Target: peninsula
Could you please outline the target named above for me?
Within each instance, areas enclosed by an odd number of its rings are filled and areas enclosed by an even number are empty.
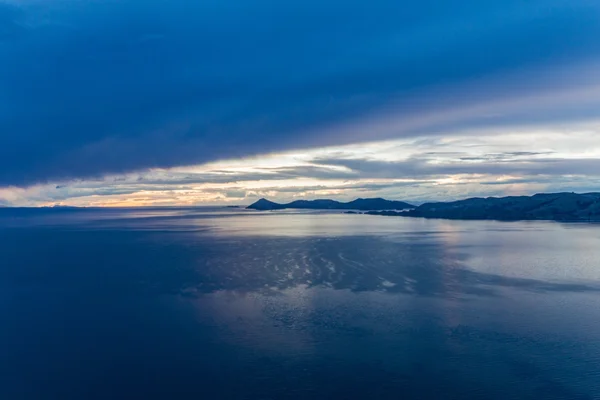
[[[284,204],[276,203],[263,198],[247,207],[247,209],[251,209],[263,211],[270,210],[295,209],[333,210],[359,210],[363,211],[382,210],[406,210],[414,208],[415,206],[405,202],[387,200],[380,198],[361,199],[361,198],[348,202],[340,202],[326,199],[312,200],[299,200]]]
[[[459,201],[447,202],[426,203],[407,211],[398,212],[392,211],[370,211],[366,214],[375,215],[452,219],[479,220],[543,220],[566,221],[600,221],[600,193],[586,193],[582,194],[572,193],[544,193],[531,196],[491,197],[483,198],[471,198]]]

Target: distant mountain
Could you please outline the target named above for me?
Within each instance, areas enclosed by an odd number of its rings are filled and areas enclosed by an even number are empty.
[[[285,204],[281,204],[270,201],[263,198],[247,207],[248,209],[261,210],[300,209],[331,210],[361,210],[365,211],[372,210],[404,210],[416,207],[403,201],[391,201],[380,198],[362,199],[357,199],[353,201],[345,203],[327,199],[311,200],[299,200]]]
[[[551,194],[538,194],[531,196],[522,196],[474,198],[451,202],[426,203],[406,212],[370,212],[367,214],[450,219],[491,220],[545,220],[568,221],[600,221],[600,193],[588,193],[584,194],[568,193],[553,193]]]
[[[259,200],[247,207],[247,209],[262,210],[273,210],[282,209],[286,208],[285,205],[276,203],[263,198]]]

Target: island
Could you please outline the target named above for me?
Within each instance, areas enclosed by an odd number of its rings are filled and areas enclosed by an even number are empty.
[[[580,221],[593,221],[600,222],[600,193],[541,193],[530,196],[521,196],[472,198],[450,202],[425,203],[413,209],[399,212],[386,210],[372,210],[365,214],[373,215],[414,217],[448,219],[479,220],[502,220],[507,221],[526,220]]]
[[[380,210],[408,210],[414,208],[415,206],[402,201],[395,201],[378,198],[374,198],[364,199],[360,198],[349,202],[340,202],[333,200],[326,199],[310,200],[299,200],[284,204],[276,203],[263,198],[247,207],[249,209],[263,211],[272,210],[295,209],[330,210],[359,210],[363,211]]]

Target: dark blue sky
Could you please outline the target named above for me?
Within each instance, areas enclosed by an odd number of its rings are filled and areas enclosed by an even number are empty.
[[[187,165],[276,151],[439,133],[442,127],[455,130],[463,127],[498,126],[587,119],[597,115],[598,95],[578,97],[577,91],[600,81],[593,68],[600,55],[600,2],[592,0],[417,1],[347,1],[127,0],[89,1],[63,0],[0,0],[0,186],[24,186],[46,181],[93,177],[157,167]],[[463,111],[482,104],[500,104],[498,112]],[[513,105],[519,99],[538,95],[545,100]],[[394,116],[396,123],[385,126],[389,114]],[[361,127],[359,132],[346,130],[348,126]]]

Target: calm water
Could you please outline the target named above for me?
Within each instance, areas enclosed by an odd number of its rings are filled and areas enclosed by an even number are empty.
[[[600,399],[600,225],[541,222],[442,221],[316,212],[258,213],[241,209],[198,209],[90,210],[0,210],[0,399],[334,399],[428,399],[451,398],[496,399]]]

